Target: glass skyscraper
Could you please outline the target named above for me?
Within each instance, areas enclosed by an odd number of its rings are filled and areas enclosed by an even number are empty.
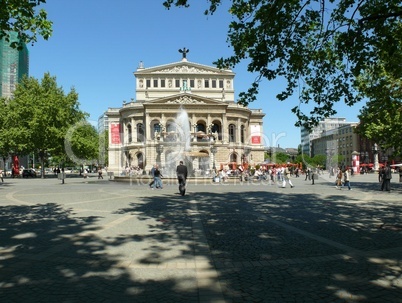
[[[10,42],[5,41],[5,38],[0,40],[0,80],[1,84],[0,89],[0,96],[7,98],[12,98],[17,83],[19,83],[21,79],[24,75],[29,76],[29,55],[28,50],[26,44],[23,44],[21,50],[16,49],[11,47],[10,43],[18,41],[18,34],[15,32],[10,32]]]

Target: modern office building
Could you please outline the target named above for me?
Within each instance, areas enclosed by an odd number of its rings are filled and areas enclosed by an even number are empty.
[[[355,122],[347,122],[345,118],[337,118],[327,118],[319,122],[319,124],[310,131],[303,127],[301,129],[301,139],[302,153],[307,155],[312,156],[312,151],[311,144],[312,140],[319,138],[326,132],[341,127],[341,126],[353,124]]]
[[[355,131],[355,129],[358,125],[358,123],[353,123],[349,122],[349,123],[342,125],[337,128],[322,132],[318,138],[311,140],[311,156],[320,155],[325,155],[327,158],[327,166],[331,166],[336,164],[336,166],[347,167],[352,165],[352,160],[353,152],[359,151],[360,136]],[[335,161],[333,157],[341,157]]]
[[[10,44],[18,41],[18,35],[14,32],[10,32],[10,40],[8,43],[4,38],[0,40],[0,80],[1,84],[0,89],[0,96],[7,98],[12,98],[17,84],[21,79],[24,75],[29,76],[29,53],[26,45],[24,43],[21,50],[16,49],[11,47]]]
[[[98,119],[98,133],[100,134],[108,130],[109,124],[108,117],[104,112]]]
[[[240,165],[250,165],[264,162],[263,121],[264,114],[261,109],[252,109],[235,103],[234,74],[231,70],[222,70],[214,67],[188,61],[186,55],[188,51],[184,47],[181,61],[159,66],[145,68],[142,61],[134,74],[136,87],[136,99],[124,104],[121,108],[109,108],[106,113],[109,126],[109,149],[108,153],[109,165],[108,170],[120,175],[126,167],[135,166],[148,170],[156,163],[161,166],[166,175],[174,175],[179,160],[186,158],[190,163],[194,171],[202,175],[214,168],[219,169],[223,167],[235,168]]]
[[[21,50],[10,47],[12,42],[19,42],[17,32],[10,32],[10,41],[7,42],[4,37],[0,41],[0,97],[9,98],[7,99],[13,98],[13,94],[16,88],[16,86],[20,81],[24,75],[29,76],[29,56],[28,49],[24,43]],[[0,167],[5,169],[6,171],[10,169],[11,165],[11,157],[5,159],[7,160],[3,163],[3,159],[0,159]],[[20,162],[28,168],[28,157],[21,157]]]

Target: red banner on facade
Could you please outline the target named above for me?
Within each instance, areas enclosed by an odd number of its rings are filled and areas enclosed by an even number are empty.
[[[111,143],[114,144],[119,144],[121,143],[120,136],[120,124],[118,123],[112,123],[110,127],[111,129]]]
[[[261,137],[259,136],[252,136],[251,139],[251,143],[254,144],[261,144]]]

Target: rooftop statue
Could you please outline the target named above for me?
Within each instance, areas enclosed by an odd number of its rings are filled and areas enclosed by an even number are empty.
[[[181,49],[177,50],[181,53],[182,53],[183,59],[185,59],[187,54],[189,51],[190,50],[184,47],[185,48]]]

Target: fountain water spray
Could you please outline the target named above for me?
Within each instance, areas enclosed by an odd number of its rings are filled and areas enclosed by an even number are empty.
[[[183,160],[188,169],[190,177],[192,175],[193,167],[192,163],[192,159],[189,155],[191,148],[190,144],[191,140],[191,136],[190,125],[189,121],[188,114],[184,108],[180,106],[180,110],[176,118],[175,123],[175,129],[177,137],[178,138],[177,143],[176,150],[166,155],[166,166],[164,170],[164,175],[172,177],[176,176],[176,167],[179,161]]]

